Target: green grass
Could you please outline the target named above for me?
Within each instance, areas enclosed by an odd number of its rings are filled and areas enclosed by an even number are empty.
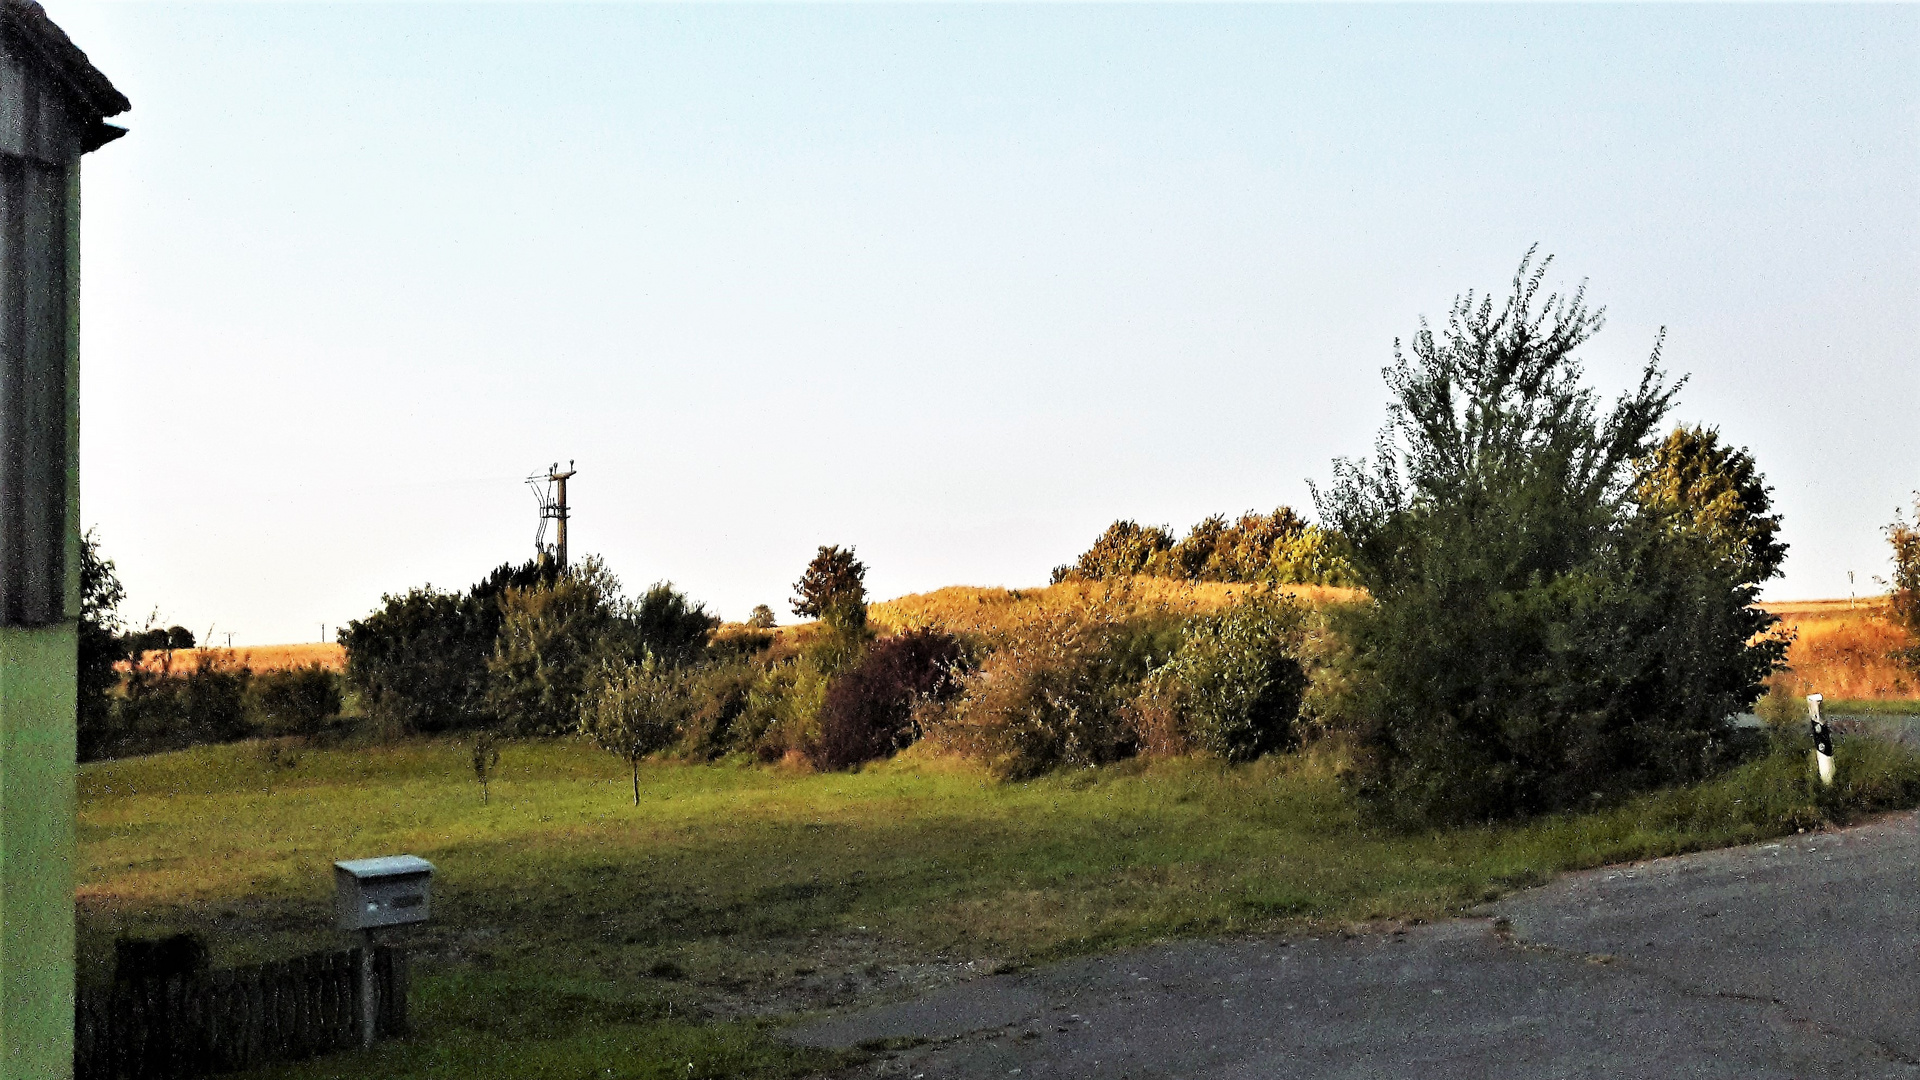
[[[1823,711],[1829,715],[1863,715],[1920,716],[1920,700],[1912,699],[1833,699],[1823,702]]]
[[[773,1041],[766,1019],[897,994],[969,974],[1175,935],[1292,930],[1309,923],[1439,918],[1567,869],[1749,841],[1920,801],[1920,758],[1857,738],[1841,743],[1842,785],[1815,793],[1803,750],[1781,751],[1699,786],[1653,794],[1595,812],[1518,824],[1410,834],[1366,827],[1326,762],[1302,755],[1234,767],[1191,761],[1125,765],[1003,785],[938,762],[903,761],[855,774],[799,775],[757,766],[647,766],[637,809],[620,762],[570,742],[508,745],[489,804],[482,806],[465,747],[442,741],[303,753],[291,769],[244,745],[85,766],[81,782],[81,977],[105,979],[114,935],[186,928],[206,934],[223,965],[332,946],[331,860],[410,851],[439,866],[432,923],[409,933],[415,950],[414,1036],[381,1047],[371,1060],[346,1054],[262,1074],[282,1077],[790,1076],[829,1066],[835,1059]]]

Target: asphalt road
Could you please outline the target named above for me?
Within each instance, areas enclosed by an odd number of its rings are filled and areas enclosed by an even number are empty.
[[[1798,836],[1776,843],[1573,874],[1488,907],[1482,917],[1352,937],[1181,942],[966,982],[910,1001],[799,1025],[787,1037],[819,1047],[893,1046],[854,1074],[942,1080],[992,1077],[1423,1078],[1561,1077],[1920,1078],[1920,817],[1904,813],[1849,830]]]

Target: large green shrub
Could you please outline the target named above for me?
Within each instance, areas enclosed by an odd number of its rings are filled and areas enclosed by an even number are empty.
[[[1244,761],[1294,744],[1300,739],[1297,724],[1308,677],[1299,659],[1306,612],[1293,601],[1258,594],[1213,615],[1196,618],[1188,624],[1181,645],[1164,666],[1153,673],[1143,706],[1171,708],[1180,738],[1194,749],[1232,761]]]
[[[1177,634],[1177,617],[1167,612],[1140,614],[1123,588],[1092,597],[1080,608],[1044,610],[977,633],[979,659],[959,676],[958,693],[950,702],[925,708],[919,719],[926,736],[938,747],[980,761],[996,774],[1010,779],[1031,776],[1056,768],[1096,765],[1130,755],[1137,745],[1127,712],[1154,657],[1166,657]]]
[[[160,752],[209,743],[231,742],[256,733],[246,707],[247,688],[253,676],[248,668],[219,665],[211,654],[202,653],[191,668],[182,671],[173,669],[170,656],[163,656],[159,664],[134,668],[127,676],[113,710],[109,737],[95,748],[99,757]]]
[[[516,566],[504,563],[466,592],[448,592],[428,585],[382,598],[381,608],[341,630],[338,637],[347,654],[346,678],[375,729],[390,735],[435,732],[489,726],[497,721],[488,704],[489,666],[504,615],[498,600],[509,590],[532,588],[553,580],[558,572],[551,563],[530,562]]]
[[[250,726],[261,735],[294,736],[311,740],[327,735],[339,718],[343,698],[340,677],[316,664],[292,669],[254,674],[246,687],[245,706]]]
[[[575,729],[592,671],[611,659],[630,660],[631,627],[621,626],[618,583],[596,559],[579,559],[553,582],[505,590],[500,597],[501,624],[487,668],[486,707],[505,730],[518,735],[556,734]]]
[[[1757,591],[1752,560],[1734,558],[1696,527],[1684,500],[1637,503],[1633,485],[1677,390],[1659,371],[1657,347],[1635,387],[1603,413],[1573,354],[1602,324],[1581,295],[1538,297],[1545,266],[1531,271],[1528,256],[1504,305],[1469,294],[1457,302],[1442,334],[1423,328],[1387,375],[1396,401],[1375,462],[1336,462],[1336,484],[1316,497],[1323,519],[1343,536],[1349,560],[1372,602],[1344,609],[1337,619],[1347,642],[1343,720],[1356,743],[1358,788],[1375,806],[1397,816],[1429,820],[1486,819],[1579,805],[1612,792],[1695,778],[1720,761],[1732,715],[1751,703],[1784,647],[1763,635],[1772,618],[1751,607]]]

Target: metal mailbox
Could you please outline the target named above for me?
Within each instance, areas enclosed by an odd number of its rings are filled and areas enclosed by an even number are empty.
[[[335,862],[337,922],[341,930],[354,931],[421,922],[427,919],[430,911],[430,887],[435,868],[430,862],[410,854]]]

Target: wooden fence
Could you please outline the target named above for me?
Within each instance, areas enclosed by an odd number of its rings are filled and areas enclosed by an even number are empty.
[[[312,954],[276,963],[115,984],[111,988],[81,989],[76,1000],[75,1080],[182,1080],[311,1056],[359,1046],[360,949]],[[386,945],[374,949],[376,1035],[403,1034],[406,1028],[407,965],[404,952]]]

